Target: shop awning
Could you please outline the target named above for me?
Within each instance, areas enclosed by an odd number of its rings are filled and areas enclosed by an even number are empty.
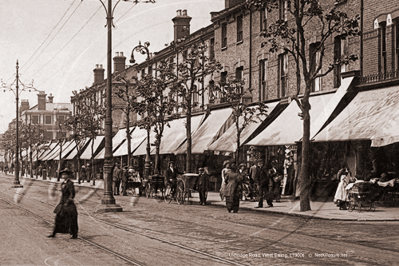
[[[232,113],[232,108],[224,108],[226,109],[213,110],[205,120],[199,127],[192,135],[192,154],[200,154],[207,150],[212,143],[219,137],[218,134]],[[185,154],[187,150],[187,144],[185,141],[176,152],[176,154]]]
[[[136,127],[131,134],[131,142],[130,149],[132,153],[140,146],[147,135],[147,131],[138,127]],[[128,143],[126,139],[119,147],[114,153],[113,155],[114,157],[127,155],[128,153]]]
[[[94,141],[93,151],[93,155],[95,155],[96,152],[101,143],[104,139],[104,136],[97,136],[94,140],[92,139],[85,149],[80,157],[80,159],[83,159],[90,160],[92,157],[91,149],[92,141]]]
[[[39,156],[39,160],[42,160],[49,155],[58,144],[59,143],[52,143],[46,148],[45,148],[46,150]]]
[[[237,130],[234,122],[225,133],[218,139],[214,143],[209,146],[208,150],[215,151],[227,152],[234,153],[237,149]],[[241,145],[246,142],[246,141],[251,135],[261,124],[260,122],[254,122],[247,125],[245,129],[241,132],[240,141]],[[279,102],[274,102],[266,104],[267,108],[267,113],[268,115],[272,112]],[[239,122],[241,127],[244,120],[240,119]]]
[[[71,150],[75,148],[75,144],[74,141],[67,141],[67,143],[66,141],[62,147],[62,153],[62,155],[61,153],[62,159],[66,157]],[[61,150],[59,150],[59,151],[53,158],[53,160],[59,160],[59,153]]]
[[[60,148],[60,144],[58,143],[57,142],[57,146],[41,160],[45,161],[49,161],[50,160],[59,153]]]
[[[125,141],[127,137],[126,136],[126,128],[122,128],[124,129],[120,129],[117,133],[112,139],[112,151],[115,152],[121,144],[121,143]],[[95,157],[95,159],[104,159],[105,151],[105,146]],[[132,131],[135,127],[130,127],[129,130],[130,134]]]
[[[286,109],[267,127],[257,136],[252,140],[247,143],[247,145],[274,146],[272,145],[289,145],[294,144],[302,138],[303,132],[303,122],[298,115],[301,111],[296,102],[292,101]],[[332,98],[334,94],[330,93],[331,94],[316,95],[309,98],[311,108],[310,112],[311,124],[316,120],[319,114],[321,114],[324,108]]]
[[[353,100],[349,104],[330,124],[314,137],[314,141],[338,141],[361,140],[372,140],[371,146],[378,147],[388,145],[399,141],[399,86],[392,87],[367,91],[359,92]]]
[[[75,147],[65,159],[66,160],[73,160],[77,154],[78,152],[78,150],[76,146],[76,143],[73,139],[73,142],[75,142]],[[90,138],[85,138],[85,139],[80,141],[79,145],[80,149],[86,148],[85,147],[88,143],[90,140]]]
[[[145,130],[144,129],[145,135],[142,141],[138,147],[137,146],[133,152],[133,156],[137,156],[146,155],[147,135],[147,131]],[[152,129],[150,132],[150,141],[152,144],[155,140],[155,134]],[[153,147],[154,146],[151,146],[151,150]]]
[[[180,118],[169,122],[170,127],[165,127],[162,139],[161,140],[160,150],[160,154],[174,154],[180,146],[186,139],[186,117]],[[196,116],[191,116],[191,134],[193,134],[198,128],[201,122],[204,118],[204,115],[200,115]],[[153,154],[155,154],[155,147],[152,151]]]

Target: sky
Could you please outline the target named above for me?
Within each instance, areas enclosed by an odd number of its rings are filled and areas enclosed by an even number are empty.
[[[37,91],[21,91],[24,86],[28,87],[32,82],[35,89],[53,95],[55,103],[68,103],[73,91],[83,89],[92,85],[94,80],[93,70],[97,64],[102,64],[106,69],[107,42],[106,13],[100,0],[1,0],[0,17],[0,77],[2,81],[0,93],[0,133],[6,132],[9,122],[16,117],[16,96],[10,89],[15,90],[16,68],[16,62],[19,62],[20,100],[29,100],[30,108],[37,104]],[[150,42],[150,52],[160,51],[173,40],[173,24],[172,20],[176,15],[176,9],[187,10],[188,15],[192,17],[190,28],[191,33],[201,28],[211,24],[210,12],[216,12],[223,9],[225,0],[158,0],[154,3],[136,3],[120,1],[114,12],[114,27],[112,31],[112,48],[114,57],[116,52],[123,52],[126,57],[126,64],[129,64],[130,55],[133,48],[139,43]],[[135,59],[139,63],[146,58],[135,52]],[[107,7],[108,0],[102,0]],[[113,7],[118,1],[113,0]]]

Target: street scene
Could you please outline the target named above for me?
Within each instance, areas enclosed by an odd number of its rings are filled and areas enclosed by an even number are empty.
[[[198,193],[193,193],[192,203],[180,205],[175,202],[168,204],[161,200],[142,197],[136,202],[132,201],[133,197],[117,196],[118,203],[124,208],[123,212],[100,214],[94,212],[103,196],[103,189],[90,186],[77,186],[75,200],[79,215],[79,240],[73,240],[62,234],[50,239],[45,236],[51,232],[54,219],[53,210],[60,198],[60,183],[27,178],[23,179],[24,188],[18,191],[11,189],[12,178],[1,173],[1,224],[9,229],[2,231],[2,248],[1,257],[3,265],[174,265],[379,265],[395,265],[398,251],[397,236],[399,221],[362,221],[344,220],[351,215],[345,215],[342,220],[334,220],[274,213],[268,211],[260,212],[246,208],[234,215],[229,214],[223,206],[211,204],[206,206],[199,205]]]
[[[48,0],[15,0],[6,2],[0,12],[0,23],[4,38],[0,42],[0,87],[2,92],[0,118],[0,214],[1,229],[0,260],[2,265],[396,265],[399,218],[399,9],[399,3],[386,0],[378,3],[370,0],[185,0],[65,0],[48,5]]]

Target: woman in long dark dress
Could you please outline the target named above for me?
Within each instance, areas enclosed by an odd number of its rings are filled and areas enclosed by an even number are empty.
[[[243,179],[241,175],[242,174],[237,173],[232,170],[233,171],[230,171],[226,174],[225,179],[226,186],[224,190],[224,195],[226,198],[226,205],[228,212],[234,211],[232,212],[237,213],[239,208],[240,196],[240,191],[239,189],[241,185]]]
[[[70,179],[71,172],[66,169],[60,173],[62,178],[66,180],[61,185],[62,196],[60,202],[55,209],[53,213],[56,213],[55,222],[54,228],[52,234],[47,237],[55,237],[56,233],[69,233],[72,235],[71,239],[76,239],[78,234],[77,210],[73,200],[75,196],[75,191],[73,182]]]

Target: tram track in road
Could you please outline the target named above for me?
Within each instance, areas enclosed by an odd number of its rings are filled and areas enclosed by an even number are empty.
[[[245,266],[247,265],[226,259],[215,255],[192,248],[164,239],[148,234],[139,231],[120,224],[112,223],[102,219],[95,218],[97,222],[100,222],[111,227],[138,235],[160,242],[165,244],[174,246],[181,249],[206,257],[214,262],[218,262],[230,265]],[[88,239],[84,237],[78,236],[78,239],[88,244],[104,251],[132,265],[138,265],[136,266],[147,265],[144,263],[139,261],[121,254],[113,250],[93,241]],[[29,210],[13,202],[7,200],[3,198],[0,198],[4,202],[11,205],[16,207],[43,221],[52,226],[55,224],[47,220],[48,219]],[[33,199],[50,206],[55,207],[55,205],[46,202]],[[2,190],[0,193],[7,195]],[[85,213],[82,215],[88,216],[90,215]]]
[[[170,245],[207,257],[210,259],[233,265],[244,265],[237,262],[222,258],[181,244],[169,241],[166,233],[162,231],[149,229],[133,225],[126,225],[105,220],[98,217],[91,217],[99,222],[112,227],[134,234],[139,235]],[[258,231],[270,230],[285,236],[286,237],[292,237],[292,235],[298,235],[298,237],[308,237],[315,240],[328,240],[335,244],[334,245],[350,244],[356,249],[368,248],[373,249],[378,252],[391,252],[398,253],[398,250],[392,249],[390,248],[378,247],[369,243],[364,243],[347,239],[342,239],[326,238],[326,235],[322,236],[318,236],[313,234],[308,234],[300,231],[301,226],[293,230],[289,230],[281,228],[266,228],[256,225],[249,225],[238,221],[224,220],[223,221],[228,224],[246,226],[252,227],[260,230]],[[265,247],[271,247],[274,245],[279,243],[284,245],[285,249],[290,248],[291,244],[283,242],[284,237],[279,237],[276,239],[265,238],[259,235],[258,236],[252,236],[258,238],[265,240]],[[346,262],[369,263],[371,262],[359,257],[350,259]],[[163,219],[172,220],[180,223],[185,222],[168,216],[168,215],[159,214],[160,218]],[[55,205],[47,201],[40,200],[34,197],[29,197],[47,205],[54,207]],[[315,260],[306,258],[303,260],[298,261],[298,263],[302,263],[306,262],[311,263]],[[88,197],[85,202],[90,203],[96,202],[92,197]],[[313,251],[317,253],[324,253],[316,249],[312,248]],[[35,183],[40,187],[46,187],[41,183]],[[79,191],[83,191],[87,188],[79,187]],[[82,212],[84,213],[80,213],[86,216],[90,216],[90,214]],[[177,234],[177,236],[185,236],[182,234]],[[238,240],[232,240],[226,242],[233,242]],[[93,195],[101,196],[93,192]],[[207,227],[207,225],[202,223],[201,225]],[[90,187],[86,189],[94,189]],[[295,248],[294,244],[291,248]],[[162,236],[158,237],[160,233]]]

